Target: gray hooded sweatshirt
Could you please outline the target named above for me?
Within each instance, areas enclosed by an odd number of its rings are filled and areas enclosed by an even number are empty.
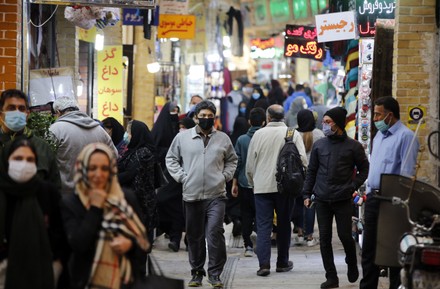
[[[58,118],[56,122],[51,125],[49,129],[53,135],[58,145],[57,156],[57,161],[60,173],[62,185],[62,193],[65,194],[74,192],[74,186],[75,164],[77,158],[82,149],[87,145],[91,143],[100,142],[108,145],[115,152],[115,156],[117,156],[117,151],[109,135],[99,124],[99,123],[84,113],[79,111],[73,111],[65,114]]]

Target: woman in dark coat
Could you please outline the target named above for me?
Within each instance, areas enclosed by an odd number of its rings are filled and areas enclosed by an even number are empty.
[[[146,230],[138,216],[139,211],[135,197],[128,194],[124,194],[118,182],[117,177],[116,159],[113,152],[107,145],[100,143],[93,143],[88,145],[83,149],[78,157],[75,169],[75,194],[66,195],[62,201],[62,213],[64,224],[72,250],[72,254],[69,264],[71,279],[71,289],[97,288],[120,289],[130,289],[136,281],[142,280],[145,273],[146,252],[150,246],[146,236]]]
[[[278,80],[271,79],[271,89],[269,92],[268,99],[269,105],[276,104],[283,105],[283,103],[286,98],[286,96]]]
[[[113,143],[118,151],[119,156],[120,156],[125,152],[127,143],[124,139],[124,135],[125,131],[124,127],[114,118],[112,117],[108,117],[101,121],[103,122],[102,123],[104,128],[111,138]]]
[[[118,160],[118,178],[121,185],[124,189],[127,188],[133,191],[137,198],[142,211],[141,218],[148,230],[149,234],[149,241],[153,243],[153,230],[158,224],[157,201],[155,190],[154,168],[156,160],[155,157],[155,147],[153,141],[152,135],[146,124],[140,121],[133,120],[127,125],[128,140],[127,150]]]
[[[5,289],[25,289],[29,288],[42,289],[50,289],[56,286],[54,278],[58,278],[61,271],[61,264],[67,252],[67,244],[61,220],[59,204],[60,195],[54,186],[41,180],[37,175],[37,158],[42,156],[37,156],[35,148],[26,138],[16,138],[12,143],[8,143],[2,150],[0,166],[0,263],[6,259],[8,263],[6,271]],[[54,267],[59,269],[54,273]]]

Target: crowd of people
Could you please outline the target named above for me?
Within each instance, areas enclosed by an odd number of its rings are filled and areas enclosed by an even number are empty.
[[[218,109],[214,103],[199,96],[192,96],[188,112],[179,116],[179,107],[172,101],[164,105],[152,129],[140,120],[131,120],[125,127],[112,117],[98,122],[79,110],[76,100],[70,97],[58,97],[53,104],[56,120],[49,129],[56,151],[26,126],[29,113],[28,97],[21,91],[12,89],[1,92],[0,106],[0,288],[10,289],[93,288],[136,288],[145,281],[147,258],[158,235],[165,234],[169,239],[169,250],[178,252],[183,238],[191,267],[189,287],[201,287],[204,276],[215,289],[224,287],[220,277],[227,259],[224,225],[228,220],[234,223],[233,235],[243,237],[245,257],[257,256],[259,264],[256,274],[265,277],[271,273],[271,246],[277,247],[275,272],[289,272],[295,267],[289,256],[292,232],[296,232],[298,241],[312,247],[319,243],[325,274],[321,288],[338,288],[339,281],[332,248],[333,220],[346,255],[347,277],[352,284],[359,279],[355,242],[352,236],[353,193],[368,179],[362,264],[363,275],[359,288],[377,288],[379,269],[374,263],[377,233],[378,200],[374,197],[380,193],[380,175],[384,173],[413,175],[418,149],[418,142],[410,146],[414,134],[400,122],[399,103],[392,97],[384,97],[377,100],[374,107],[374,124],[378,131],[374,140],[370,164],[363,148],[357,141],[348,137],[345,128],[347,112],[343,107],[325,108],[324,113],[320,101],[312,96],[303,85],[298,85],[288,97],[277,80],[273,80],[268,96],[258,85],[235,83],[234,89],[227,97],[232,105],[234,120],[229,132],[223,132],[217,123]],[[278,155],[284,144],[289,127],[294,128],[292,138],[307,174],[301,196],[278,193],[276,170]],[[395,269],[391,269],[390,288],[397,288],[399,284]],[[317,218],[319,234],[314,234],[315,214]],[[256,245],[250,238],[256,232]],[[158,181],[163,173],[167,182]]]

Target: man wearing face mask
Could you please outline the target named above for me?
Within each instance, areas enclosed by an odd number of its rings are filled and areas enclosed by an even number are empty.
[[[368,176],[369,163],[362,145],[357,141],[347,137],[345,129],[347,111],[341,107],[336,107],[324,113],[323,122],[323,131],[326,137],[317,140],[312,147],[309,164],[303,190],[304,205],[308,208],[311,204],[311,194],[315,195],[316,210],[320,239],[320,249],[327,280],[322,283],[320,288],[336,288],[340,285],[335,265],[332,244],[332,237],[333,217],[336,221],[337,232],[344,249],[346,256],[345,260],[348,268],[347,275],[349,283],[357,282],[359,274],[357,262],[355,242],[352,236],[352,195],[364,182]],[[356,175],[353,174],[356,169]]]
[[[58,146],[56,157],[61,177],[61,190],[62,194],[74,193],[74,169],[76,158],[84,147],[88,144],[98,142],[106,144],[113,149],[115,156],[118,156],[118,152],[107,132],[99,125],[99,123],[84,113],[79,111],[78,105],[76,101],[73,97],[63,96],[57,98],[53,104],[53,108],[59,118],[48,128],[53,135]]]
[[[205,100],[197,104],[195,111],[197,124],[195,127],[179,133],[174,139],[166,156],[166,166],[171,176],[178,182],[183,183],[183,197],[186,227],[186,235],[188,243],[189,262],[191,266],[192,279],[187,286],[192,287],[202,287],[202,280],[205,273],[206,248],[205,239],[207,240],[209,258],[208,265],[208,281],[214,288],[222,288],[223,284],[219,277],[227,260],[223,223],[226,204],[226,183],[232,179],[237,165],[237,156],[229,137],[224,133],[213,128],[216,108],[212,102]]]
[[[374,260],[376,252],[376,241],[380,236],[380,232],[377,232],[377,226],[380,202],[375,196],[379,194],[380,182],[381,174],[394,174],[408,176],[414,176],[419,146],[417,137],[411,147],[415,134],[400,121],[400,111],[399,104],[391,95],[377,99],[375,102],[373,119],[374,124],[378,131],[374,137],[371,156],[371,161],[372,165],[368,174],[367,193],[367,201],[365,205],[362,253],[362,261],[363,277],[360,283],[360,288],[363,289],[377,288],[380,270],[378,266],[374,264]],[[398,288],[400,284],[399,272],[401,268],[390,268],[390,289]]]
[[[1,116],[0,121],[1,128],[0,135],[0,151],[6,143],[18,137],[24,137],[30,140],[30,142],[35,146],[38,156],[45,156],[38,158],[37,167],[37,173],[42,179],[50,182],[60,188],[61,184],[59,171],[57,165],[55,156],[48,143],[44,140],[34,135],[30,129],[26,128],[27,118],[29,114],[29,110],[28,99],[25,93],[19,90],[13,89],[2,91],[0,99],[0,112]]]

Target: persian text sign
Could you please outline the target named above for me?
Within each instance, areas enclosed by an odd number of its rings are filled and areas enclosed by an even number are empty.
[[[354,11],[348,11],[346,12],[332,13],[317,15],[315,17],[317,34],[318,42],[326,42],[342,40],[352,39],[356,38],[356,25],[355,20]]]
[[[121,123],[123,122],[123,96],[122,92],[123,82],[123,73],[122,46],[105,46],[103,50],[98,52],[97,69],[98,77],[98,119],[102,120],[107,117],[113,117]]]
[[[189,0],[161,0],[160,3],[160,13],[163,14],[188,14],[188,4]]]
[[[322,61],[325,56],[324,45],[317,42],[317,35],[315,27],[304,26],[296,25],[286,25],[286,33],[284,49],[284,57],[293,57],[313,59],[318,61]]]
[[[159,18],[158,33],[158,38],[170,38],[189,39],[193,39],[195,36],[196,19],[194,15],[181,15],[161,14]]]
[[[140,15],[140,11],[139,9],[127,8],[125,9],[123,9],[123,25],[131,25],[138,26],[143,25],[143,16]]]
[[[356,8],[358,28],[360,37],[374,37],[376,28],[375,27],[376,21],[378,18],[383,19],[394,19],[395,15],[396,4],[396,0],[356,0]]]

